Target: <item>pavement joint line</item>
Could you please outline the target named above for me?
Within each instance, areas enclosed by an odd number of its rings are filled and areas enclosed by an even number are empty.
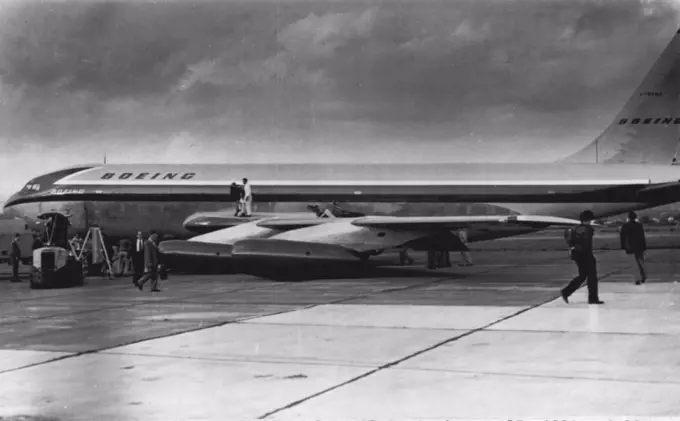
[[[651,333],[631,332],[591,331],[582,331],[550,330],[538,329],[534,330],[526,329],[488,329],[487,332],[516,333],[530,333],[541,334],[550,333],[567,334],[590,335],[597,335],[640,336],[648,336],[671,337],[677,337],[677,334],[673,333],[667,333],[649,332]]]
[[[340,328],[355,328],[376,329],[399,330],[421,330],[428,331],[432,330],[441,331],[467,331],[472,328],[451,328],[421,327],[397,326],[381,326],[359,325],[352,324],[346,325],[323,324],[303,323],[299,322],[291,323],[261,322],[263,323],[257,323],[258,326],[294,326],[317,327]],[[460,308],[470,308],[473,306],[460,306]],[[248,323],[238,322],[237,323],[246,324]],[[489,307],[488,305],[483,307]]]
[[[79,291],[74,288],[67,288],[73,291],[75,292],[70,292],[59,293],[52,295],[46,295],[33,297],[17,298],[4,298],[0,299],[0,302],[21,302],[32,301],[45,300],[54,298],[71,297],[83,294]],[[107,285],[103,286],[99,286],[100,290],[111,290],[122,289],[122,285]],[[22,280],[22,285],[25,285]]]
[[[407,367],[405,368],[397,368],[394,370],[407,371],[431,371],[451,373],[462,374],[475,374],[493,376],[522,377],[527,378],[537,378],[582,381],[584,380],[589,381],[616,382],[640,384],[672,384],[670,385],[680,384],[680,380],[649,380],[627,379],[620,379],[604,377],[565,376],[552,375],[532,373],[519,373],[501,372],[479,371],[474,371],[454,369],[421,368],[415,367]]]
[[[97,308],[57,314],[34,317],[22,318],[18,320],[5,322],[0,321],[0,326],[12,325],[32,321],[43,320],[52,318],[65,317],[74,315],[78,315],[102,311],[115,310],[134,307],[149,304],[163,304],[176,302],[182,300],[198,298],[205,296],[211,296],[215,294],[214,291],[210,293],[203,293],[179,298],[175,297],[170,297],[157,299],[145,298],[135,302],[119,305],[110,306],[105,308]],[[281,287],[292,284],[293,282],[287,283],[280,283],[269,285],[248,287],[225,291],[225,294],[262,289],[270,287]],[[187,304],[194,304],[192,303],[184,303]]]
[[[386,369],[394,367],[404,362],[428,352],[473,334],[487,329],[493,326],[516,317],[527,312],[559,299],[560,296],[526,307],[496,320],[490,323],[436,343],[430,346],[383,365],[350,379],[288,404],[268,412],[256,419],[264,419],[278,413],[292,408],[313,399],[368,377]],[[615,272],[609,272],[598,279],[604,278]],[[526,265],[517,265],[521,267]]]
[[[58,293],[54,295],[45,295],[33,297],[15,298],[1,298],[0,302],[20,302],[44,300],[56,298],[62,298],[88,295],[88,292],[96,290],[93,289],[64,288],[62,293]],[[100,285],[93,284],[88,282],[86,285],[91,285],[97,288],[96,291],[117,290],[125,291],[130,289],[130,284]],[[278,284],[273,281],[271,284],[265,285],[261,285],[262,288]],[[200,295],[211,295],[215,292],[203,293]],[[200,281],[191,281],[190,284],[200,283]],[[257,288],[261,286],[254,286],[246,288]],[[129,279],[129,277],[119,278],[122,279]],[[193,297],[185,297],[187,298],[194,298]],[[49,291],[56,291],[53,289]],[[281,284],[285,284],[283,281]]]
[[[4,370],[0,370],[0,375],[23,369],[59,361],[77,356],[80,353],[71,353],[68,355],[66,355],[49,359],[47,360],[18,367],[16,367]],[[54,350],[50,352],[55,352]]]
[[[386,369],[394,367],[404,362],[428,352],[463,338],[515,317],[547,303],[554,299],[526,307],[492,322],[447,339],[441,341],[393,361],[383,364],[376,368],[367,372],[303,398],[290,403],[284,406],[268,412],[258,417],[257,419],[264,419],[278,413],[292,408],[313,399],[368,377]]]
[[[387,288],[382,290],[372,291],[345,298],[324,303],[317,303],[305,306],[293,308],[271,313],[251,316],[223,322],[203,325],[185,330],[157,336],[144,338],[124,343],[106,347],[78,352],[48,360],[10,369],[0,371],[0,375],[7,373],[55,362],[78,357],[85,355],[98,353],[104,351],[131,345],[147,341],[165,338],[212,328],[214,328],[264,317],[274,316],[291,312],[302,311],[323,305],[334,304],[355,299],[374,294],[388,293],[396,290],[410,288],[417,286],[431,284],[437,282],[443,282],[451,277],[436,279],[404,287]],[[278,285],[284,285],[287,283],[282,283]]]
[[[184,300],[214,295],[214,293],[204,293],[183,297],[176,297],[162,298],[158,300],[152,299],[143,299],[136,302],[102,308],[98,308],[43,316],[31,318],[20,318],[16,320],[4,322],[0,321],[0,327],[19,324],[33,321],[72,316],[103,311],[131,308],[148,304],[180,302]],[[396,287],[371,291],[357,295],[330,302],[315,305],[337,304],[346,301],[363,298],[369,295],[374,294],[386,293],[412,289],[423,286],[431,285],[455,278],[450,276],[445,278],[437,278],[433,280],[421,283],[412,284],[405,287]],[[302,283],[304,282],[281,282],[263,286],[241,288],[224,292],[227,294],[246,291],[254,291],[264,289],[270,287],[280,287],[293,285]],[[484,273],[493,271],[493,268],[486,271],[476,273]],[[259,303],[262,304],[273,304],[271,303]],[[229,305],[234,303],[228,303],[224,305]],[[249,304],[255,304],[250,301]]]
[[[411,289],[443,282],[452,279],[452,277],[445,277],[402,287],[387,288],[380,290],[366,292],[349,297],[324,303],[317,303],[305,306],[288,309],[277,312],[241,318],[224,322],[198,326],[198,327],[168,334],[145,338],[117,345],[96,349],[83,351],[28,365],[0,371],[0,375],[11,372],[34,367],[67,359],[79,357],[84,355],[98,353],[104,351],[152,340],[175,336],[182,334],[238,323],[265,317],[274,316],[291,312],[302,311],[324,305],[336,304],[361,298],[375,294],[379,294]],[[146,304],[149,302],[142,302],[122,307],[132,307],[138,305]],[[279,283],[273,285],[286,285],[300,283],[298,282],[291,282],[287,283]],[[484,272],[475,272],[467,275],[471,275]],[[522,264],[514,266],[518,267],[525,266]],[[487,273],[495,269],[489,269]],[[204,295],[213,295],[211,294],[201,294]],[[62,315],[50,317],[58,317]]]
[[[78,352],[53,359],[24,366],[1,371],[0,370],[0,375],[11,372],[34,367],[67,359],[79,357],[85,355],[99,353],[104,351],[152,340],[165,338],[207,329],[226,325],[234,323],[238,321],[249,320],[256,318],[276,315],[299,310],[306,310],[305,306],[300,308],[288,309],[281,311],[263,315],[258,315],[250,317],[246,317],[241,319],[203,325],[178,332],[174,332],[153,337],[144,338],[116,345],[83,351]]]
[[[48,360],[6,370],[0,371],[0,375],[11,372],[82,356],[89,354],[94,354],[103,351],[131,345],[152,340],[175,336],[182,334],[203,330],[265,317],[274,316],[291,312],[302,311],[323,305],[335,304],[365,297],[371,295],[411,289],[443,282],[453,278],[449,276],[444,278],[436,279],[404,287],[387,288],[382,290],[372,291],[330,302],[314,304],[262,315],[257,315],[229,321],[203,325],[193,328],[181,331],[154,337],[150,337],[102,348],[78,352]],[[491,326],[545,304],[544,302],[517,312],[479,329],[468,332],[438,345],[436,344],[432,349]],[[391,365],[378,367],[378,369],[369,372],[365,375],[349,381],[350,383],[373,373],[403,362],[400,360]],[[293,402],[291,407],[322,394],[344,385],[340,384],[333,388],[313,395],[298,403]],[[284,407],[264,415],[260,419],[267,417],[288,408],[289,407]],[[483,273],[491,272],[495,269],[492,268],[487,271],[476,272],[462,275],[463,277]],[[419,355],[431,349],[425,349],[418,353],[406,357],[403,361]],[[147,304],[150,302],[142,302],[122,307],[132,307],[139,305]],[[509,265],[509,267],[520,267],[527,266],[527,264]],[[287,283],[278,283],[273,285],[283,285],[294,284],[297,282],[291,282]],[[200,294],[202,295],[213,295],[212,294]],[[49,317],[58,317],[63,315]]]
[[[359,363],[352,361],[339,362],[335,361],[309,360],[305,361],[295,360],[284,360],[280,358],[275,358],[269,359],[263,358],[253,359],[250,357],[219,357],[197,356],[172,355],[166,354],[156,354],[128,352],[103,351],[101,355],[112,355],[135,356],[154,358],[162,358],[188,360],[205,361],[236,362],[251,362],[267,364],[289,364],[294,365],[344,367],[353,367],[374,368],[380,363]]]

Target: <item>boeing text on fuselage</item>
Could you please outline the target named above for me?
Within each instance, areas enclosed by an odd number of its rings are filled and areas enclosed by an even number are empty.
[[[192,172],[182,173],[176,172],[178,173],[167,172],[163,173],[159,172],[154,173],[146,172],[133,173],[133,172],[116,173],[106,172],[99,179],[106,180],[114,179],[125,180],[129,179],[142,180],[190,180],[197,174]]]

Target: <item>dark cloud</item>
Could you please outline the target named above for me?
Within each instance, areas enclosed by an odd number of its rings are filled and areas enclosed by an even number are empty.
[[[308,95],[329,117],[389,120],[446,120],[471,107],[514,104],[543,111],[572,109],[599,98],[603,92],[622,89],[637,77],[629,72],[650,60],[675,18],[667,4],[624,0],[613,2],[560,0],[547,2],[530,0],[496,3],[466,0],[456,2],[394,2],[341,4],[200,2],[32,3],[8,6],[3,27],[0,60],[4,84],[20,90],[23,102],[37,101],[24,110],[28,116],[54,122],[74,114],[99,126],[112,111],[105,101],[133,99],[140,108],[161,107],[173,118],[219,119],[220,109],[256,96],[278,108]],[[344,102],[344,113],[322,104]],[[272,115],[266,105],[264,114],[251,110],[246,115]],[[601,76],[603,65],[615,74]],[[611,57],[625,49],[628,57]],[[303,103],[301,118],[310,111]]]
[[[630,86],[641,76],[632,70],[648,67],[675,26],[675,14],[668,13],[667,6],[659,3],[652,12],[645,12],[645,6],[636,1],[598,3],[570,1],[566,2],[511,1],[513,7],[490,7],[487,2],[468,2],[415,4],[395,10],[385,8],[376,14],[377,22],[367,35],[349,40],[323,65],[329,77],[340,86],[339,92],[347,102],[364,104],[374,111],[372,118],[395,119],[395,112],[400,119],[450,120],[464,109],[512,104],[542,112],[563,111],[585,106]],[[398,24],[405,19],[423,23],[417,26]]]
[[[125,2],[28,2],[4,3],[0,9],[0,139],[15,152],[44,149],[47,141],[59,141],[60,148],[84,144],[96,151],[109,150],[113,143],[132,150],[147,151],[139,144],[154,145],[182,138],[201,145],[200,151],[211,151],[210,144],[248,148],[259,145],[267,152],[274,144],[287,150],[341,147],[361,138],[372,139],[384,149],[415,139],[440,143],[456,138],[487,142],[517,136],[562,138],[574,132],[573,121],[579,119],[583,128],[601,129],[642,78],[679,24],[676,2],[660,0],[521,0],[397,1],[309,2],[305,1]],[[167,147],[182,158],[181,149]]]
[[[14,6],[7,26],[3,30],[2,66],[6,83],[17,85],[26,84],[31,86],[59,88],[68,91],[89,91],[104,99],[126,96],[140,96],[165,93],[185,73],[187,65],[212,56],[223,56],[232,50],[247,28],[252,25],[253,11],[235,9],[224,3],[191,5],[180,3],[155,4],[150,2],[106,3],[67,2],[63,3],[32,3]]]

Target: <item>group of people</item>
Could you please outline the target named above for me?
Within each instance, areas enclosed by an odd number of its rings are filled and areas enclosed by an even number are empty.
[[[242,178],[242,185],[239,185],[235,182],[232,183],[230,193],[231,198],[236,204],[235,216],[242,217],[248,217],[252,216],[252,193],[250,185],[247,178]]]
[[[119,244],[111,247],[112,251],[111,257],[112,275],[117,276],[132,276],[132,283],[141,291],[147,282],[151,281],[151,292],[160,292],[158,279],[162,274],[162,267],[159,262],[158,241],[158,235],[155,231],[151,231],[149,237],[145,240],[141,231],[137,231],[134,242],[127,239],[121,240]],[[85,244],[82,238],[77,234],[70,240],[71,246],[78,256],[82,255],[81,250],[85,249],[83,255],[89,265],[104,261],[103,249],[100,250],[101,256],[91,256],[92,250],[91,245]]]
[[[428,259],[427,268],[432,269],[450,267],[452,266],[449,250],[432,250],[427,253]],[[471,256],[469,251],[467,251],[468,240],[467,231],[466,229],[459,229],[455,234],[460,242],[460,244],[466,249],[460,250],[462,261],[458,266],[471,266],[473,265]]]
[[[588,298],[588,304],[604,304],[599,295],[597,268],[597,262],[593,252],[593,246],[594,230],[590,222],[595,219],[593,211],[587,210],[580,214],[581,224],[568,231],[565,237],[570,251],[570,256],[577,266],[578,274],[568,285],[561,290],[561,296],[565,302],[569,304],[569,297],[587,280]],[[621,249],[627,254],[633,256],[640,274],[640,279],[636,280],[635,285],[645,284],[647,278],[644,254],[647,248],[645,235],[643,226],[637,219],[636,213],[631,211],[628,215],[628,220],[621,228],[619,235]]]

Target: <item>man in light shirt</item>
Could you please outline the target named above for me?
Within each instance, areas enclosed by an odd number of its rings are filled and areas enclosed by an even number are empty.
[[[245,209],[243,215],[244,216],[249,218],[252,214],[252,196],[251,187],[248,183],[248,178],[243,178],[244,200]]]
[[[473,265],[471,257],[469,251],[461,251],[461,256],[464,261],[458,265],[460,266],[471,266]],[[461,228],[457,233],[459,239],[463,245],[468,246],[468,237],[467,230]]]
[[[133,268],[133,285],[143,276],[144,272],[144,240],[141,231],[138,231],[131,252]]]

